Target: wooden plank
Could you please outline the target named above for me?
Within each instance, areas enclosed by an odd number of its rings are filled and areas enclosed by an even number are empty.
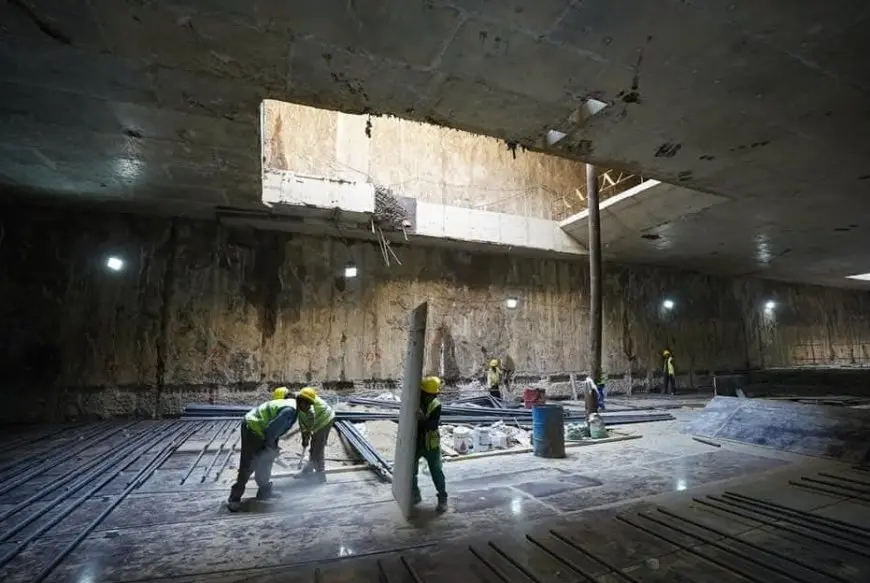
[[[404,367],[404,380],[398,425],[393,472],[392,493],[403,515],[408,519],[411,515],[413,502],[412,495],[412,477],[414,472],[417,422],[416,413],[420,406],[420,383],[422,374],[428,304],[424,302],[411,312],[409,320],[409,335]]]

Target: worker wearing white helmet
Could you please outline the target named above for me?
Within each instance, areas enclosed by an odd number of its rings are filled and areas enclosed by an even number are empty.
[[[439,430],[441,411],[441,403],[437,397],[440,392],[442,382],[440,378],[435,376],[423,378],[420,385],[421,389],[420,408],[417,413],[418,421],[416,451],[412,487],[413,503],[417,504],[422,501],[418,481],[419,458],[425,458],[427,462],[431,476],[437,492],[438,502],[435,510],[440,513],[447,510],[447,497],[445,477],[443,473]]]
[[[326,480],[324,455],[328,437],[333,424],[335,414],[333,410],[325,400],[318,396],[313,387],[303,387],[296,396],[296,400],[301,431],[303,449],[310,445],[309,461],[304,468],[301,475],[306,476],[313,474],[318,481],[325,482]]]

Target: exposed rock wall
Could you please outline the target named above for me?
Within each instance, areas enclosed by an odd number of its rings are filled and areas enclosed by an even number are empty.
[[[325,382],[335,389],[387,386],[401,375],[408,311],[423,300],[430,303],[426,367],[454,378],[474,377],[490,355],[510,358],[519,373],[542,374],[585,370],[587,362],[587,271],[584,261],[537,260],[501,254],[471,254],[432,248],[403,247],[396,250],[403,264],[384,267],[376,245],[268,232],[231,230],[214,223],[43,207],[7,206],[1,208],[0,297],[2,416],[9,420],[84,414],[176,414],[187,400],[243,401],[257,399],[273,383]],[[660,269],[607,265],[605,286],[604,359],[610,374],[646,378],[658,369],[661,348],[671,346],[682,373],[703,376],[717,370],[803,365],[870,366],[867,314],[870,310],[870,294],[757,280],[727,280]],[[116,273],[105,269],[105,258],[113,253],[126,261],[125,269]],[[359,266],[359,278],[345,280],[341,274],[349,261]],[[772,315],[765,315],[762,304],[771,297],[779,304]],[[665,295],[677,303],[670,313],[660,309]],[[504,306],[508,296],[520,299],[515,311]]]
[[[577,196],[577,189],[585,190],[585,164],[576,161],[521,149],[494,138],[391,117],[374,117],[348,114],[287,103],[268,100],[264,102],[263,160],[265,168],[354,181],[366,181],[389,188],[397,194],[435,203],[556,220],[585,209],[585,200]]]

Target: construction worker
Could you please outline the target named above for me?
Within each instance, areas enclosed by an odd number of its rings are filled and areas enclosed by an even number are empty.
[[[291,429],[297,419],[296,401],[287,399],[268,401],[252,409],[246,414],[241,426],[241,451],[237,479],[231,490],[228,502],[228,510],[235,512],[241,508],[241,498],[251,474],[254,474],[258,489],[256,496],[258,500],[267,500],[278,497],[273,491],[271,476],[272,466],[279,453],[278,440]]]
[[[273,389],[272,400],[281,400],[286,399],[290,393],[289,389],[285,386],[281,386]]]
[[[490,395],[494,398],[501,399],[500,383],[501,377],[501,371],[499,367],[499,359],[492,359],[489,363],[489,368],[487,371],[487,384]]]
[[[420,385],[421,389],[420,408],[417,414],[418,419],[416,451],[412,486],[413,504],[418,504],[422,500],[418,483],[419,459],[425,458],[434,484],[437,491],[437,501],[436,511],[440,513],[447,511],[447,497],[445,477],[443,472],[439,429],[442,406],[437,396],[440,392],[442,382],[440,378],[435,376],[430,376],[422,379]]]
[[[320,482],[326,482],[324,453],[330,431],[332,427],[335,414],[332,408],[318,395],[313,387],[303,387],[296,396],[296,401],[301,431],[303,450],[310,445],[309,460],[302,472],[302,476],[306,476],[314,472],[314,477]]]
[[[609,379],[606,369],[602,368],[597,385],[598,399],[598,411],[605,411],[605,398],[606,384]]]
[[[669,349],[665,349],[662,354],[664,359],[663,370],[665,377],[664,393],[668,394],[676,394],[676,383],[675,374],[674,359]]]

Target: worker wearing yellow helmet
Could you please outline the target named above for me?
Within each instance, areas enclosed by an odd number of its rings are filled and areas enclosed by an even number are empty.
[[[674,359],[670,350],[669,349],[665,349],[662,354],[664,359],[663,370],[665,380],[664,381],[664,392],[667,394],[676,394],[676,385],[675,372]]]
[[[439,427],[442,407],[438,397],[441,389],[442,381],[438,376],[429,376],[421,380],[420,408],[417,413],[418,422],[416,444],[416,451],[412,487],[413,503],[417,504],[422,501],[418,481],[419,459],[425,458],[434,484],[437,492],[437,501],[436,511],[440,513],[447,510],[447,500],[446,483],[442,465]]]
[[[241,447],[238,471],[236,481],[232,486],[227,504],[229,511],[236,512],[242,508],[242,496],[252,474],[258,487],[256,496],[257,500],[268,500],[279,497],[273,490],[271,479],[272,466],[279,453],[279,439],[290,430],[297,420],[296,402],[291,399],[273,399],[261,404],[247,412],[241,425]]]
[[[501,379],[501,374],[500,363],[498,359],[491,359],[489,362],[489,367],[487,371],[487,384],[490,395],[494,398],[501,399],[502,397],[500,389]]]
[[[317,395],[316,390],[312,387],[305,387],[296,394],[296,400],[301,431],[303,451],[310,445],[309,461],[302,471],[302,477],[313,476],[317,481],[326,482],[324,453],[328,437],[334,421],[335,413],[326,401]]]
[[[273,389],[273,397],[272,395],[273,400],[282,400],[287,399],[290,394],[289,389],[285,386],[281,386]]]

